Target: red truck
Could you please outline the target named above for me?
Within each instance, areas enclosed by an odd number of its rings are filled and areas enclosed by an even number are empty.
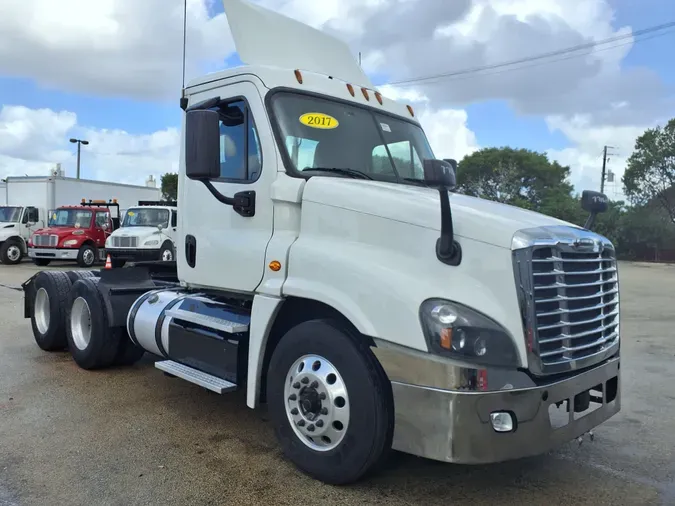
[[[36,265],[46,266],[53,260],[74,260],[82,267],[91,267],[96,261],[105,259],[105,252],[104,248],[107,237],[120,225],[119,205],[115,198],[109,201],[101,200],[87,200],[83,199],[80,205],[62,206],[50,212],[47,228],[37,230],[28,241],[28,255]],[[116,211],[116,217],[112,216],[111,209]]]

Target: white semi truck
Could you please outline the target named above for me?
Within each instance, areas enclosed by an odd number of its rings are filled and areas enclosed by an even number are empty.
[[[4,264],[18,264],[28,252],[27,244],[29,239],[35,232],[49,226],[49,217],[58,207],[78,204],[83,198],[108,201],[114,197],[123,206],[131,206],[139,200],[160,200],[160,188],[54,176],[22,176],[20,177],[7,177],[4,189],[4,205],[0,206],[0,261]]]
[[[587,229],[542,215],[452,192],[456,163],[436,160],[412,109],[382,97],[372,86],[343,43],[295,21],[239,0],[225,0],[225,9],[241,59],[249,65],[194,79],[184,91],[176,263],[158,262],[86,273],[42,272],[25,282],[25,317],[30,318],[36,343],[45,351],[68,348],[79,367],[92,369],[135,362],[146,351],[157,357],[156,368],[220,394],[243,388],[249,408],[265,403],[284,454],[304,472],[327,483],[348,484],[376,468],[391,448],[444,462],[478,464],[542,454],[593,429],[620,410],[619,293],[615,250],[607,239]],[[606,197],[586,191],[582,202],[592,216],[606,208]]]
[[[106,254],[111,256],[111,263],[113,267],[123,267],[127,262],[148,261],[160,261],[171,262],[175,260],[175,244],[177,232],[177,206],[175,202],[151,201],[139,201],[138,205],[126,210],[121,221],[121,227],[113,232],[107,239],[105,245]]]

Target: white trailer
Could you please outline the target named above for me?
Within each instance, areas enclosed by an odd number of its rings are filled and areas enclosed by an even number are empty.
[[[49,212],[63,205],[77,205],[82,199],[105,200],[116,199],[122,209],[136,204],[140,200],[160,200],[161,192],[159,188],[148,186],[132,185],[57,176],[25,176],[23,177],[7,177],[3,189],[3,203],[0,207],[0,261],[5,264],[18,264],[27,253],[27,240],[36,231],[47,226]]]

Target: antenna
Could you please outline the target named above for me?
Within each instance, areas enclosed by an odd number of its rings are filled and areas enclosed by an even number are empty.
[[[184,0],[183,25],[183,47],[182,70],[182,88],[184,92],[185,86],[186,64],[186,39],[187,17],[187,0]]]

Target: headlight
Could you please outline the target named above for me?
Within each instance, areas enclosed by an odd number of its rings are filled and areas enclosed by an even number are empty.
[[[77,244],[77,240],[76,240],[70,239],[72,240],[67,240],[63,242],[63,246],[66,247],[68,247],[73,246]]]
[[[159,244],[159,240],[147,240],[149,241],[145,241],[144,244],[146,246],[150,246],[157,245]]]
[[[506,367],[516,367],[520,366],[518,355],[513,342],[506,330],[493,320],[482,314],[461,304],[441,299],[429,299],[420,306],[420,317],[423,330],[429,349],[433,353],[451,358],[476,364]]]

